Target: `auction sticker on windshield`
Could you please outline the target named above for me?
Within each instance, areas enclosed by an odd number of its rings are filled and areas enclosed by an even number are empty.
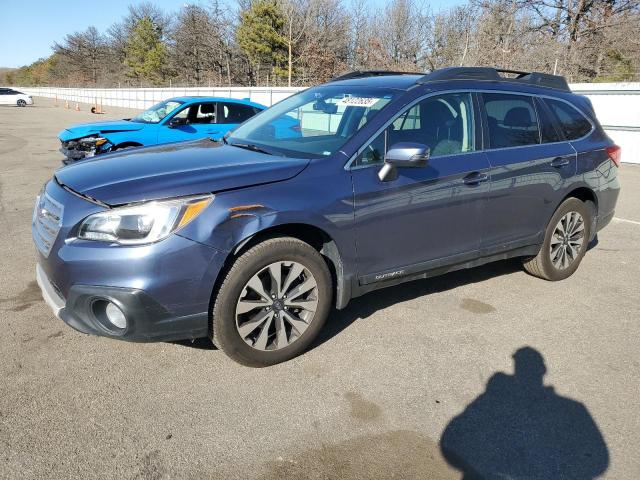
[[[337,101],[336,104],[340,106],[345,106],[358,107],[369,108],[376,104],[381,98],[360,97],[356,97],[350,96],[349,97],[345,97]]]

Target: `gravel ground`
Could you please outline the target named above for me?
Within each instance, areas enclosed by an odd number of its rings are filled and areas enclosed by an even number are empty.
[[[250,369],[234,364],[208,342],[133,344],[79,334],[54,317],[42,300],[34,278],[34,252],[29,232],[34,196],[60,162],[56,133],[69,124],[101,118],[86,112],[66,110],[45,99],[36,99],[36,105],[28,108],[0,107],[0,331],[0,478],[65,478],[378,479],[452,479],[476,473],[490,463],[499,478],[587,478],[634,479],[640,478],[640,324],[640,261],[640,166],[624,165],[620,170],[623,187],[616,219],[605,229],[575,275],[557,284],[527,276],[513,260],[375,292],[352,302],[346,310],[333,314],[327,331],[313,349],[297,359],[268,369]],[[127,116],[127,110],[109,108],[102,118]],[[447,446],[455,446],[460,455],[448,454]]]

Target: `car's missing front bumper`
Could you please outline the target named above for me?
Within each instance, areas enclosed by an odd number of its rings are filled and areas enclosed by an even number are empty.
[[[87,150],[81,150],[74,148],[70,148],[64,144],[63,144],[59,150],[65,158],[63,161],[64,164],[67,164],[87,158],[91,158],[95,156],[97,152],[95,148]]]
[[[64,164],[69,164],[84,159],[88,159],[100,154],[109,152],[112,146],[112,144],[108,142],[97,145],[90,142],[86,142],[81,139],[77,140],[61,141],[61,146],[59,150],[65,158],[63,161]]]

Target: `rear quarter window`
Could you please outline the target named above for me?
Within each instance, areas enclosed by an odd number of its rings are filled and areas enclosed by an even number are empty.
[[[545,99],[545,101],[556,118],[557,122],[564,134],[567,140],[574,140],[582,137],[588,134],[592,128],[590,121],[581,113],[577,109],[565,102],[551,99]]]
[[[558,142],[562,140],[561,134],[557,131],[551,116],[546,107],[540,98],[536,98],[535,101],[541,133],[541,139],[542,143],[551,143]]]

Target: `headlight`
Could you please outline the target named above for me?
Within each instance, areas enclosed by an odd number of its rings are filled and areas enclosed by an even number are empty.
[[[82,222],[79,229],[78,238],[130,245],[136,245],[156,242],[165,238],[197,217],[213,199],[214,195],[202,195],[195,197],[189,197],[160,201],[154,201],[142,204],[120,207],[91,215]]]
[[[106,138],[95,136],[97,137],[86,137],[78,140],[76,141],[86,147],[96,146],[100,146],[104,144],[108,141]]]

